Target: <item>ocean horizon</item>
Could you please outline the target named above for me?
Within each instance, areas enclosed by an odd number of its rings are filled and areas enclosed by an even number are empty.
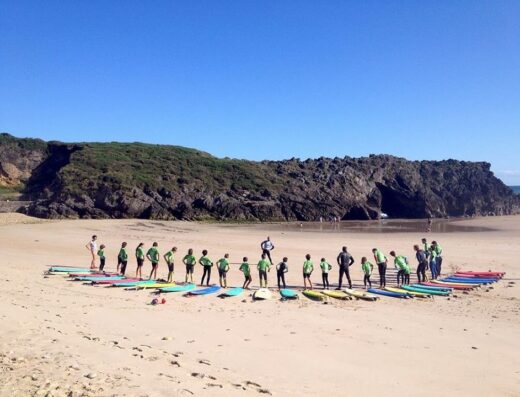
[[[514,192],[516,194],[520,194],[520,186],[509,186]]]

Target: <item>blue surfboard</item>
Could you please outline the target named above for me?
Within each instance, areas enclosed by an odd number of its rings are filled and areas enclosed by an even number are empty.
[[[218,292],[221,288],[220,286],[215,285],[209,287],[196,290],[187,292],[190,295],[205,295],[214,293]]]

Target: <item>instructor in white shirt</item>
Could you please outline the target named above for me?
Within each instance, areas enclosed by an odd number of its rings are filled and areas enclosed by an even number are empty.
[[[270,239],[269,235],[266,240],[261,243],[261,245],[262,253],[266,255],[272,266],[273,264],[273,262],[271,258],[271,253],[270,253],[274,248],[274,246]]]
[[[91,264],[90,268],[95,270],[96,266],[96,259],[95,261],[97,250],[97,244],[96,239],[97,241],[97,236],[93,234],[91,241],[85,245],[87,249],[91,254]]]

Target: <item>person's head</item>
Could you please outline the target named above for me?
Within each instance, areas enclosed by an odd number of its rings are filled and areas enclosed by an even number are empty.
[[[347,246],[343,246],[342,249],[343,252],[347,252]]]
[[[310,254],[306,254],[305,258],[308,260],[312,259],[311,258],[311,255]]]
[[[142,242],[138,244],[138,248],[139,248],[144,246],[144,243]]]
[[[270,241],[270,236],[267,236],[267,241]]]
[[[390,255],[393,257],[397,256],[396,255],[395,251],[390,251]]]
[[[434,239],[434,241],[432,241],[432,245],[437,245],[437,243]]]
[[[224,258],[228,259],[229,258],[229,254],[227,252],[224,256]]]
[[[243,262],[248,262],[248,257],[243,257]]]
[[[367,262],[367,258],[366,257],[362,257],[361,259],[361,263],[363,263]]]
[[[104,249],[105,247],[104,243],[103,245],[102,243],[100,246],[101,249]]]
[[[283,257],[283,261],[284,263],[288,261],[288,258],[287,257]]]
[[[127,242],[123,242],[122,245],[123,248],[127,246]]]
[[[327,260],[325,258],[321,258],[321,262],[325,262]]]
[[[426,243],[427,241],[427,239],[426,238],[422,238],[421,242],[422,240],[422,243]]]
[[[204,249],[202,252],[203,256],[206,256],[208,253],[208,251]]]
[[[157,241],[156,243],[155,241],[153,244],[153,247],[157,247],[158,245]]]
[[[97,240],[97,235],[93,235],[92,238],[93,241]]]
[[[415,251],[419,251],[420,249],[418,245],[414,245],[413,248]]]
[[[193,250],[191,247],[188,251],[188,255],[192,255],[193,254]]]
[[[373,248],[372,251],[374,254],[377,250],[377,248]]]
[[[175,247],[172,247],[171,251],[174,252],[178,251],[177,250],[177,247],[173,246]]]
[[[261,257],[261,258],[265,260],[266,256],[266,254],[262,254]]]

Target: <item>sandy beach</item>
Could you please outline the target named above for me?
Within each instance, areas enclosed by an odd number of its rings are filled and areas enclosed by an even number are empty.
[[[394,231],[390,233],[322,230],[312,227],[283,227],[279,225],[236,225],[134,220],[84,220],[40,221],[14,214],[0,214],[0,236],[2,243],[2,278],[0,282],[0,396],[252,396],[265,395],[312,396],[331,394],[346,396],[520,396],[520,292],[519,288],[520,216],[481,218],[456,222],[463,229],[444,232]],[[90,257],[84,246],[94,233],[107,248],[107,270],[115,270],[117,252],[122,241],[129,242],[129,276],[136,270],[133,252],[137,243],[158,241],[161,254],[173,246],[178,246],[175,280],[183,281],[185,268],[178,263],[188,248],[194,248],[197,258],[204,247],[215,262],[228,251],[232,264],[228,282],[233,286],[241,285],[243,278],[236,265],[247,255],[253,265],[258,261],[260,242],[269,234],[275,245],[274,260],[289,257],[288,285],[302,287],[301,269],[305,254],[310,253],[317,267],[322,256],[334,265],[330,278],[336,285],[338,271],[334,261],[342,245],[347,245],[356,261],[351,270],[357,287],[362,285],[361,256],[371,257],[371,250],[375,245],[387,253],[393,249],[413,260],[413,246],[424,236],[440,242],[444,249],[443,273],[460,269],[506,271],[506,278],[491,287],[447,298],[401,300],[383,297],[378,302],[330,300],[326,305],[302,297],[296,301],[280,301],[276,292],[273,300],[253,302],[249,294],[223,300],[214,295],[189,298],[174,294],[165,295],[167,304],[152,306],[150,291],[128,291],[118,288],[88,286],[59,276],[44,277],[44,271],[51,265],[88,267]],[[165,279],[168,270],[162,261],[158,274]],[[319,289],[322,276],[315,270],[313,280]],[[275,287],[276,273],[269,272],[270,287]],[[258,288],[258,275],[254,270],[252,287]],[[201,270],[197,265],[195,279],[200,282]],[[214,271],[212,282],[219,282]],[[147,262],[143,273],[151,270]]]

